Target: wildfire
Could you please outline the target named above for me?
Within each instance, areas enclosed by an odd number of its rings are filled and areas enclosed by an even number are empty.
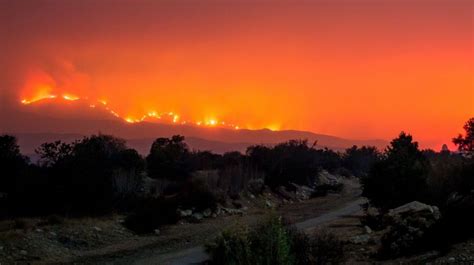
[[[81,100],[85,101],[90,108],[94,108],[101,107],[114,116],[130,124],[139,123],[150,119],[163,120],[170,123],[177,124],[193,124],[196,126],[215,127],[228,128],[238,130],[241,128],[237,125],[218,120],[214,118],[203,120],[205,121],[196,121],[182,120],[180,115],[174,112],[165,112],[159,113],[154,110],[149,111],[140,118],[133,117],[128,115],[122,116],[116,111],[110,108],[107,100],[101,99],[94,101],[87,98],[81,98],[78,96],[71,94],[63,94],[59,97],[54,94],[50,94],[40,93],[39,95],[30,99],[22,99],[21,102],[22,104],[27,105],[41,101],[49,99],[69,101],[76,101]]]
[[[21,103],[26,105],[30,104],[47,99],[54,99],[58,97],[55,95],[41,95],[39,96],[38,96],[28,100],[26,99],[21,100]]]
[[[215,126],[217,123],[217,121],[213,119],[211,119],[207,121],[206,124],[210,126]]]
[[[65,94],[62,96],[64,100],[71,101],[75,101],[80,99],[79,97],[72,95]]]

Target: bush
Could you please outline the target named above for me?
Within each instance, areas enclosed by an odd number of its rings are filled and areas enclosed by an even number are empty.
[[[211,258],[210,264],[223,264],[246,265],[262,265],[266,264],[285,265],[294,264],[294,258],[291,252],[291,241],[288,232],[282,224],[280,219],[275,216],[271,216],[266,221],[261,223],[254,229],[250,231],[241,229],[232,231],[227,231],[223,233],[213,242],[205,247]]]
[[[250,231],[242,228],[230,231],[225,231],[213,242],[207,246],[207,251],[211,258],[210,264],[254,265],[281,264],[289,265],[326,264],[338,264],[344,262],[344,255],[343,242],[332,234],[321,232],[310,236],[292,229],[285,227],[279,218],[275,216],[270,216],[269,218]]]
[[[310,255],[312,264],[322,265],[325,264],[338,264],[342,263],[345,259],[344,254],[344,246],[343,242],[332,233],[324,232],[320,232],[316,233],[310,242],[311,250]]]
[[[438,222],[428,216],[424,217],[416,216],[405,216],[401,218],[397,217],[391,224],[389,230],[381,237],[381,246],[377,254],[382,258],[394,258],[414,254],[436,247],[440,247],[445,243],[444,240],[439,240],[443,237],[439,233],[439,229]]]
[[[156,229],[163,225],[176,223],[178,220],[178,216],[176,211],[178,207],[176,201],[171,199],[157,198],[151,198],[147,199],[144,199],[140,202],[138,204],[134,212],[127,217],[124,224],[129,229],[133,231],[138,234],[152,233]]]
[[[51,215],[47,217],[46,222],[47,225],[59,225],[64,223],[64,218],[58,215]]]
[[[308,235],[304,233],[292,230],[291,234],[292,248],[292,252],[295,256],[295,265],[301,265],[314,264],[314,265],[337,264],[343,263],[345,259],[344,252],[344,243],[338,237],[331,233],[323,231],[318,231],[312,235]]]
[[[192,178],[178,188],[178,193],[168,197],[138,199],[134,205],[129,207],[135,210],[126,219],[125,226],[138,234],[149,233],[163,225],[176,223],[179,219],[177,212],[177,208],[186,209],[192,209],[196,211],[202,211],[208,209],[215,210],[217,207],[217,198],[209,189],[205,182],[201,179],[197,178]]]
[[[263,179],[253,179],[249,181],[247,185],[247,190],[251,193],[255,195],[259,195],[262,194],[265,188],[264,181]]]
[[[264,222],[251,231],[249,235],[250,247],[252,252],[251,257],[253,264],[276,264],[274,265],[294,264],[294,257],[291,252],[292,243],[288,232],[281,222],[281,219],[275,216],[271,216]]]
[[[19,229],[26,230],[30,228],[31,228],[31,224],[26,220],[24,219],[15,219],[14,221],[13,228],[15,229]]]
[[[178,206],[184,209],[191,209],[193,208],[198,211],[202,211],[208,209],[215,210],[217,207],[217,198],[215,194],[210,190],[207,184],[202,179],[198,178],[192,178],[185,183],[181,191],[177,196],[177,202]]]
[[[249,244],[248,236],[248,232],[242,229],[236,229],[234,230],[227,230],[221,233],[221,235],[215,239],[215,241],[210,244],[206,246],[206,250],[211,258],[210,264],[219,265],[223,264],[232,265],[253,265],[251,258],[252,253]]]

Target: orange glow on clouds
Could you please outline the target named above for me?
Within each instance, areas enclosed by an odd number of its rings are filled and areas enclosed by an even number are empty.
[[[392,139],[402,130],[409,132],[425,147],[438,148],[460,132],[465,121],[474,115],[474,57],[472,1],[456,0],[427,1],[423,0],[403,1],[395,0],[373,1],[345,0],[323,1],[184,1],[95,1],[59,1],[25,0],[8,2],[5,14],[0,20],[5,27],[15,33],[4,41],[6,60],[2,60],[14,74],[9,86],[13,99],[28,104],[42,100],[61,101],[82,99],[93,108],[104,108],[112,115],[130,123],[153,120],[176,124],[243,129],[302,130],[354,139]]]

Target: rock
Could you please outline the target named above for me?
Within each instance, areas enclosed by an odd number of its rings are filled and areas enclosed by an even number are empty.
[[[240,210],[245,211],[249,210],[248,209],[248,208],[249,207],[245,206]]]
[[[294,200],[296,199],[296,195],[295,194],[288,191],[287,191],[285,187],[281,186],[280,186],[275,189],[276,193],[282,197],[287,200]]]
[[[102,230],[102,229],[96,226],[94,226],[93,229],[98,232],[101,232]]]
[[[205,211],[204,209],[203,216],[207,218],[211,216],[212,214],[212,212],[208,207]]]
[[[265,189],[264,180],[262,179],[253,179],[249,181],[247,185],[247,188],[249,192],[255,195],[261,194],[264,190]]]
[[[212,218],[216,218],[217,216],[216,212],[215,214],[214,212],[211,216]]]
[[[323,196],[327,194],[329,192],[340,192],[342,189],[344,185],[340,176],[333,175],[328,172],[329,171],[323,170],[317,175],[315,182],[315,191],[312,196]]]
[[[389,212],[389,216],[394,216],[398,215],[404,217],[402,216],[413,215],[427,215],[434,218],[437,221],[440,217],[440,212],[437,206],[431,206],[417,201],[413,201],[413,202],[408,203],[399,207],[392,209]]]
[[[266,207],[271,208],[273,207],[273,203],[272,205],[271,201],[267,200],[265,202]]]
[[[255,199],[255,196],[252,194],[251,194],[248,196],[252,199]]]
[[[155,236],[156,235],[160,235],[161,231],[158,229],[154,229]]]
[[[28,254],[29,253],[25,250],[20,250],[20,254],[24,256]]]
[[[39,233],[43,232],[43,230],[38,228],[35,230],[35,231]]]
[[[371,234],[372,233],[372,229],[370,227],[366,226],[364,226],[364,228],[367,234]]]
[[[182,218],[191,216],[193,212],[191,212],[193,211],[189,209],[185,210],[179,210],[178,208],[178,213],[181,218],[182,216]]]
[[[195,212],[197,213],[193,213],[191,217],[192,219],[192,221],[197,222],[201,222],[203,218],[203,215],[201,213]]]
[[[218,216],[222,214],[222,209],[221,208],[217,208],[216,212],[214,213]]]
[[[51,231],[49,234],[53,236],[57,236],[57,234],[56,233]]]
[[[383,235],[381,239],[382,246],[381,251],[382,255],[392,256],[394,257],[411,253],[420,247],[421,242],[423,242],[425,235],[431,231],[440,218],[440,211],[436,206],[432,206],[415,201],[414,201],[390,210],[385,221],[388,225],[388,229]]]
[[[315,192],[315,190],[314,189],[307,186],[295,184],[296,183],[289,183],[289,186],[294,190],[295,194],[295,198],[299,200],[306,200],[312,197]]]
[[[448,260],[448,262],[453,263],[457,260],[456,259],[455,257],[449,257]]]
[[[222,208],[222,211],[230,215],[243,215],[243,211],[239,209],[226,208]]]
[[[365,234],[363,235],[359,235],[352,237],[350,241],[355,244],[365,244],[369,243],[369,241],[371,238],[369,235]]]

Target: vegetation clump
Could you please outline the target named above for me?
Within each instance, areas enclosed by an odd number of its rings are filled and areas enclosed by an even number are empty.
[[[210,264],[255,265],[274,264],[278,265],[329,264],[341,264],[344,260],[344,256],[343,243],[337,237],[332,234],[326,233],[318,233],[312,236],[303,234],[285,226],[279,217],[272,215],[253,229],[243,228],[225,231],[210,244],[207,245],[207,251],[211,257]]]
[[[362,178],[363,195],[369,199],[371,205],[377,207],[380,211],[382,216],[390,212],[390,209],[406,204],[412,204],[418,201],[431,205],[435,208],[440,210],[440,219],[431,220],[425,216],[417,216],[413,214],[393,223],[386,223],[384,218],[369,216],[365,219],[375,228],[390,226],[387,233],[382,237],[382,247],[379,254],[383,257],[393,258],[402,255],[410,255],[429,248],[444,249],[451,244],[457,241],[474,235],[474,229],[472,225],[474,221],[474,151],[472,143],[474,132],[474,122],[471,118],[464,126],[466,133],[453,139],[453,143],[458,146],[458,152],[451,152],[446,149],[438,153],[431,150],[420,150],[411,135],[402,132],[391,144],[383,154],[381,159],[374,163],[368,175]]]

